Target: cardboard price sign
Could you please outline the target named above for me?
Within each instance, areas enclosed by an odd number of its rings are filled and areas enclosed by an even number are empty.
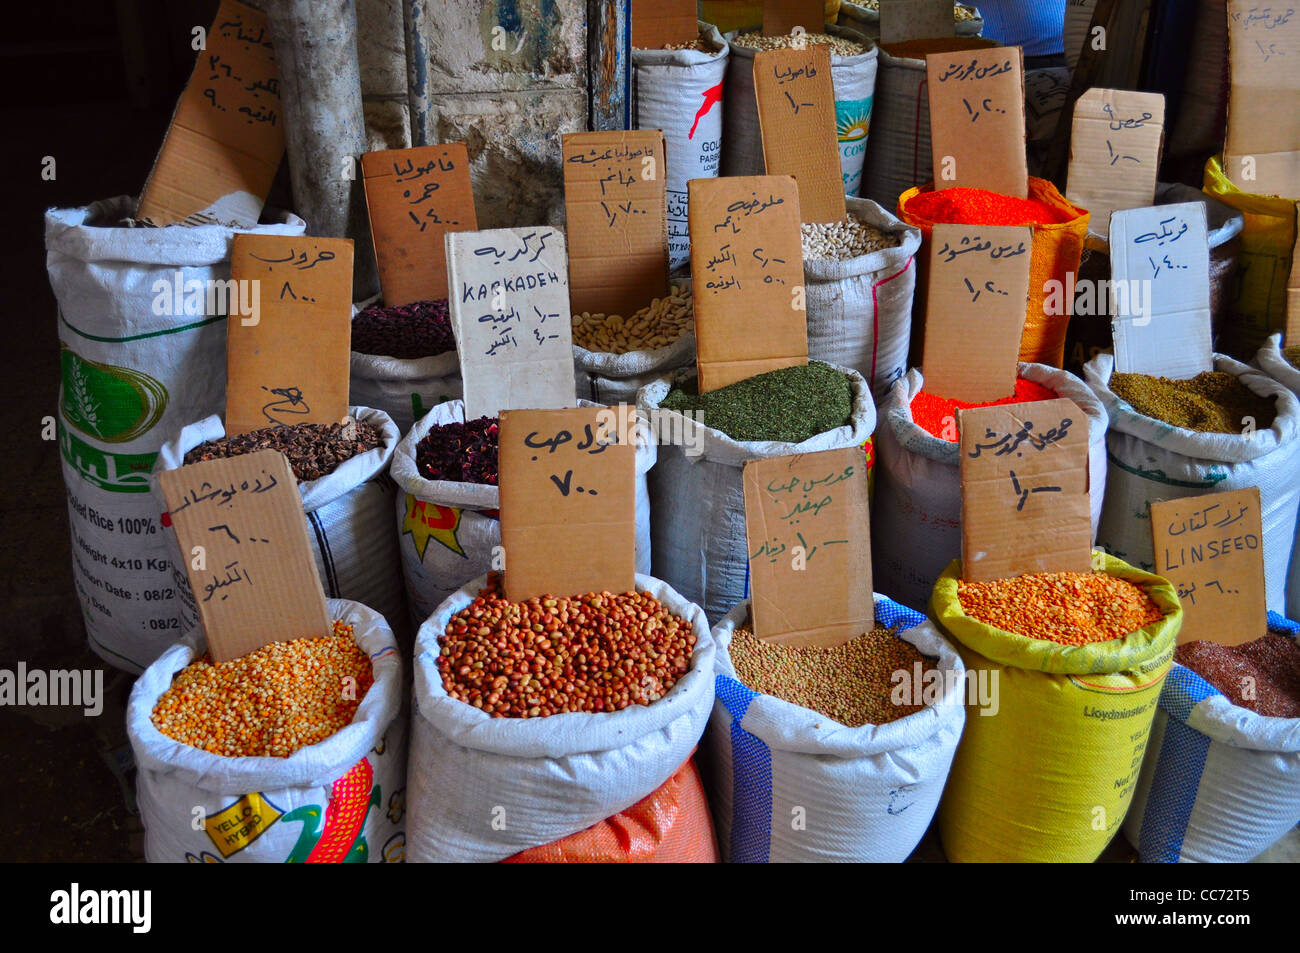
[[[1300,111],[1295,107],[1300,94],[1300,70],[1295,65],[1300,56],[1300,7],[1289,5],[1269,5],[1247,0],[1227,0],[1230,80],[1224,171],[1235,186],[1248,193],[1300,198]]]
[[[997,401],[1014,394],[1021,337],[1026,317],[1032,237],[1031,227],[935,224],[931,241],[922,369],[927,391],[974,403]]]
[[[1209,255],[1205,205],[1199,201],[1115,212],[1110,221],[1112,288],[1117,308],[1112,323],[1116,371],[1186,378],[1213,369],[1209,283]]]
[[[264,14],[235,0],[222,0],[188,83],[179,100],[172,121],[141,196],[136,218],[160,226],[172,224],[223,224],[249,228],[256,224],[285,148],[281,112],[280,81]]]
[[[1183,619],[1178,644],[1202,639],[1234,646],[1260,637],[1267,633],[1267,614],[1263,556],[1262,521],[1259,488],[1248,488],[1151,503],[1151,519],[1156,573],[1174,584],[1183,607]]]
[[[1087,572],[1091,567],[1091,526],[1088,479],[1089,418],[1072,400],[1059,399],[958,410],[962,509],[962,575],[966,581],[985,582],[1031,573],[1066,571]]]
[[[350,239],[236,234],[232,243],[231,276],[238,286],[253,288],[254,316],[231,315],[227,327],[227,368],[226,431],[232,435],[274,425],[337,423],[347,415],[350,366],[351,297],[353,268],[353,243]]]
[[[693,179],[688,182],[694,312],[699,389],[701,394],[768,371],[806,363],[808,353],[798,195],[793,178],[786,176]]]
[[[790,35],[796,27],[801,27],[807,33],[822,33],[825,16],[825,8],[823,0],[765,0],[762,4],[762,34],[768,36]]]
[[[333,627],[311,549],[299,489],[286,457],[277,451],[265,450],[236,457],[202,462],[159,473],[158,478],[178,540],[203,630],[215,663],[229,661],[272,642],[329,635]]]
[[[664,138],[661,130],[633,130],[565,134],[562,145],[569,258],[570,301],[572,313],[594,312],[629,316],[668,292],[668,255],[666,209],[666,176]]]
[[[469,162],[465,143],[458,143],[365,153],[360,160],[383,300],[389,306],[447,297],[448,283],[443,235],[449,231],[472,231],[478,228],[469,172]]]
[[[637,49],[661,49],[670,44],[686,42],[696,39],[699,34],[697,15],[697,0],[630,0],[632,26],[632,46]]]
[[[1163,134],[1164,98],[1162,94],[1092,87],[1075,102],[1071,135],[1067,198],[1090,212],[1089,229],[1104,236],[1108,232],[1111,213],[1120,210],[1153,205]]]
[[[752,615],[755,635],[761,639],[801,646],[835,646],[866,633],[874,624],[866,467],[864,448],[856,447],[748,461],[743,472]]]
[[[955,35],[954,3],[950,0],[879,0],[880,28],[880,40],[883,44],[924,38],[947,37]]]
[[[500,508],[502,542],[506,555],[505,588],[507,598],[516,602],[547,594],[563,596],[594,591],[627,592],[635,588],[635,449],[630,443],[616,444],[618,437],[606,408],[591,407],[565,410],[510,410],[501,412],[499,440]]]
[[[996,48],[936,53],[926,56],[935,188],[973,187],[1021,198],[1028,197],[1025,136],[1023,56],[1019,47]]]
[[[798,187],[802,222],[829,222],[843,220],[847,215],[836,129],[834,93],[831,80],[829,47],[818,43],[801,49],[784,49],[759,52],[754,56],[753,73],[766,171],[770,175],[793,175]]]
[[[453,233],[445,235],[450,283],[450,311],[462,375],[467,420],[498,415],[504,409],[572,407],[576,401],[564,234],[548,226]]]

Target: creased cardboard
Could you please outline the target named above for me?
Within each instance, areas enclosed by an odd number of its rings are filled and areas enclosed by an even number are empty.
[[[1091,567],[1091,526],[1088,479],[1089,418],[1072,400],[1059,399],[958,410],[962,509],[962,575],[966,581],[983,582],[1032,573],[1067,571],[1087,572]]]
[[[448,280],[443,235],[450,231],[476,231],[477,221],[465,143],[456,143],[365,153],[360,159],[373,242],[384,303],[391,306],[447,297]]]
[[[693,41],[699,35],[696,0],[630,0],[631,14],[632,46],[637,49],[660,49],[669,44]]]
[[[762,35],[774,36],[791,34],[796,26],[801,27],[807,33],[822,33],[825,16],[825,8],[822,0],[765,0],[762,4]]]
[[[347,415],[350,374],[351,296],[353,271],[353,242],[349,239],[238,234],[233,239],[230,276],[237,282],[257,282],[254,316],[231,315],[227,324],[227,391],[225,427],[229,435],[275,425],[336,423]]]
[[[159,473],[158,478],[178,541],[203,630],[215,663],[229,661],[272,642],[328,635],[333,627],[310,546],[300,493],[286,457],[278,451],[265,450],[245,455],[202,462]]]
[[[498,415],[503,409],[542,409],[571,407],[576,405],[567,263],[563,233],[549,226],[445,234],[449,276],[449,304],[461,369],[467,419]]]
[[[508,600],[521,601],[544,595],[566,596],[591,592],[627,592],[635,588],[635,450],[631,443],[617,443],[618,435],[598,406],[564,410],[506,410],[500,416],[499,453],[501,534],[505,555],[505,589]]]
[[[835,646],[867,633],[874,626],[866,455],[860,445],[847,448],[748,461],[743,470],[751,607],[755,635],[760,639],[800,646]]]
[[[156,225],[220,223],[240,227],[255,226],[284,151],[284,143],[278,74],[264,14],[235,0],[223,0],[188,83],[179,100],[164,142],[143,190],[136,218]]]
[[[1257,486],[1241,489],[1150,503],[1156,574],[1169,580],[1176,588],[1184,613],[1177,643],[1204,640],[1236,646],[1267,634],[1267,617],[1260,494]]]
[[[798,191],[790,176],[756,176],[690,180],[688,184],[694,311],[699,390],[701,394],[768,371],[807,363],[808,355]]]
[[[1213,369],[1209,284],[1209,255],[1204,202],[1194,202],[1118,211],[1110,219],[1110,254],[1115,311],[1112,323],[1116,372],[1158,375],[1178,379]]]
[[[629,316],[668,292],[668,250],[664,137],[661,130],[630,130],[565,134],[562,142],[569,263],[569,291],[572,313],[593,312]]]
[[[1090,229],[1101,235],[1108,234],[1110,215],[1117,210],[1153,205],[1163,135],[1164,99],[1163,94],[1092,87],[1076,100],[1071,134],[1070,159],[1066,196],[1071,202],[1090,211]]]
[[[1013,396],[1029,289],[1029,265],[1032,248],[1032,228],[1023,226],[990,226],[935,224],[931,242],[922,369],[927,392],[974,403],[988,402]]]
[[[802,49],[784,49],[758,52],[754,58],[753,71],[766,171],[770,175],[793,175],[799,190],[799,207],[805,223],[842,221],[847,215],[837,138],[834,93],[831,80],[829,47],[818,43]]]
[[[1020,47],[1000,47],[988,49],[933,53],[926,56],[933,164],[936,188],[973,187],[1021,198],[1027,198],[1027,166],[1025,135],[1023,59]]]
[[[880,40],[884,43],[901,42],[916,39],[953,36],[955,32],[954,7],[952,0],[879,0],[880,24]]]
[[[1224,167],[1227,177],[1239,188],[1248,193],[1300,198],[1300,67],[1300,7],[1286,4],[1269,5],[1247,0],[1227,0],[1230,82]]]

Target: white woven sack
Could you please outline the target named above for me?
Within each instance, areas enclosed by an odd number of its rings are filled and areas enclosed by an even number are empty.
[[[1280,333],[1270,336],[1263,347],[1259,350],[1253,363],[1272,379],[1280,383],[1300,399],[1300,371],[1282,356]],[[1300,618],[1300,516],[1298,514],[1295,539],[1293,544],[1286,593],[1286,614],[1288,618]]]
[[[173,287],[179,272],[183,305],[199,298],[184,291],[186,286],[202,290],[212,281],[228,281],[231,243],[235,234],[302,235],[306,222],[294,215],[282,214],[277,223],[244,230],[215,225],[125,228],[118,224],[136,212],[135,199],[123,195],[84,207],[47,210],[45,224],[48,277],[57,302],[62,376],[59,401],[58,432],[72,541],[73,573],[90,647],[112,665],[138,673],[178,637],[175,598],[168,595],[172,574],[147,479],[162,440],[187,422],[222,409],[225,391],[226,315],[206,312],[206,294],[199,309],[177,315]],[[224,308],[224,292],[215,305]]]
[[[452,616],[471,603],[487,579],[477,578],[441,605],[416,635],[408,834],[409,860],[417,862],[499,861],[529,848],[559,840],[625,810],[662,785],[688,759],[703,734],[713,702],[714,647],[703,612],[660,581],[638,573],[635,587],[657,598],[672,613],[691,622],[696,641],[689,671],[658,702],[606,713],[566,713],[540,718],[497,718],[447,695],[437,668],[438,640]]]
[[[838,20],[839,25],[853,29],[873,39],[880,37],[880,16],[878,8],[872,8],[845,0],[840,5]],[[974,19],[954,21],[954,30],[956,36],[978,36],[982,33],[984,21],[977,8],[966,4],[960,4],[975,11]]]
[[[417,628],[446,600],[470,581],[494,569],[494,551],[501,546],[500,521],[494,514],[501,505],[497,486],[425,479],[417,470],[415,449],[434,426],[464,421],[464,401],[454,400],[440,404],[414,426],[396,447],[389,472],[398,489],[395,498],[398,544],[412,621]],[[648,572],[651,567],[649,509],[646,475],[657,459],[657,446],[652,443],[637,446],[636,479],[636,571]],[[580,406],[593,406],[589,401],[580,401]]]
[[[749,619],[749,600],[738,605],[713,631],[717,651],[715,699],[706,737],[710,771],[710,799],[722,857],[729,862],[903,862],[923,838],[936,810],[965,721],[966,671],[959,655],[926,617],[875,594],[877,623],[903,626],[899,636],[936,661],[945,678],[943,692],[936,704],[888,724],[849,728],[811,710],[746,688],[738,679],[728,653],[733,631]]]
[[[574,344],[575,384],[577,398],[598,404],[610,405],[635,403],[636,395],[642,386],[677,369],[693,364],[695,360],[695,338],[693,332],[689,331],[663,348],[631,351],[621,354],[591,351]],[[693,282],[689,277],[673,278],[673,285],[688,290]]]
[[[1084,366],[1084,378],[1105,405],[1112,424],[1107,440],[1109,463],[1103,511],[1096,544],[1121,559],[1147,571],[1155,571],[1149,505],[1152,500],[1178,499],[1240,488],[1259,487],[1261,501],[1264,568],[1268,609],[1280,613],[1284,611],[1286,582],[1300,504],[1300,402],[1286,387],[1244,364],[1220,354],[1214,354],[1214,370],[1235,374],[1255,394],[1276,396],[1277,416],[1271,428],[1256,430],[1253,435],[1201,433],[1183,429],[1139,414],[1107,388],[1114,366],[1113,354],[1102,352]]]
[[[923,610],[928,606],[935,581],[953,559],[961,557],[961,512],[959,444],[935,437],[913,422],[910,403],[925,386],[921,371],[914,369],[896,383],[880,410],[881,423],[876,441],[875,487],[871,518],[873,546],[873,583],[877,589],[906,606]],[[1041,364],[1019,363],[1018,375],[1053,389],[1059,396],[1071,399],[1089,416],[1089,480],[1092,526],[1095,535],[1101,516],[1107,476],[1106,443],[1108,412],[1085,383],[1066,371]]]
[[[354,625],[354,639],[371,659],[375,681],[362,700],[351,724],[320,743],[300,749],[288,758],[219,756],[164,737],[151,722],[151,712],[178,672],[207,651],[205,641],[198,633],[167,649],[135,683],[127,707],[127,730],[138,768],[136,794],[145,833],[145,857],[152,863],[402,862],[405,852],[406,733],[402,665],[393,633],[379,614],[353,601],[330,599],[327,604],[332,617]]]
[[[687,368],[647,385],[638,393],[637,406],[641,416],[652,420],[655,413],[663,416],[671,433],[683,432],[698,442],[699,455],[691,455],[680,445],[664,445],[659,448],[659,459],[649,479],[653,571],[686,598],[703,606],[710,620],[720,620],[748,595],[748,550],[746,540],[742,468],[746,461],[864,444],[875,428],[876,413],[870,390],[863,376],[850,368],[835,367],[850,378],[853,404],[850,423],[796,444],[758,441],[741,442],[674,412],[657,410],[674,385],[695,380],[695,368]]]
[[[408,646],[411,633],[401,575],[397,543],[391,527],[395,486],[386,474],[399,438],[395,424],[381,410],[351,406],[348,412],[359,421],[371,424],[382,434],[382,445],[343,462],[331,475],[299,484],[313,554],[326,596],[354,600],[379,611]],[[185,454],[200,444],[226,436],[222,419],[214,414],[182,428],[160,451],[150,480],[156,512],[166,513],[167,506],[157,481],[157,473],[182,467]],[[164,536],[174,568],[173,577],[177,593],[181,634],[186,634],[198,628],[197,610],[180,554],[176,535],[168,520]]]

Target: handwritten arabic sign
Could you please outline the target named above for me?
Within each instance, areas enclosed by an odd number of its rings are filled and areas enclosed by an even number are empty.
[[[635,450],[631,444],[617,444],[618,433],[601,418],[603,408],[591,407],[565,410],[508,410],[501,413],[499,440],[501,534],[506,558],[505,585],[507,598],[516,602],[547,594],[564,596],[589,592],[627,592],[635,587]]]
[[[1229,65],[1231,78],[1228,108],[1224,170],[1230,180],[1247,193],[1300,198],[1300,110],[1294,108],[1300,93],[1300,4],[1264,4],[1242,0],[1228,0]]]
[[[142,192],[137,218],[156,225],[220,223],[244,227],[255,226],[284,151],[279,78],[264,14],[235,0],[223,0],[178,105],[154,166]]]
[[[1027,197],[1027,167],[1025,139],[1023,60],[1019,46],[936,53],[926,56],[935,188],[974,187],[1022,198]]]
[[[593,312],[629,316],[668,292],[665,149],[661,130],[633,130],[567,134],[563,136],[565,199],[569,256],[570,301],[572,313]]]
[[[1116,371],[1186,378],[1213,369],[1209,284],[1209,253],[1204,202],[1191,202],[1115,212],[1110,221],[1112,281],[1117,309],[1112,323]]]
[[[1167,578],[1176,588],[1184,612],[1178,639],[1179,644],[1203,639],[1230,646],[1250,641],[1267,634],[1267,616],[1259,488],[1248,488],[1150,503],[1156,574]]]
[[[1026,316],[1032,236],[1030,227],[935,224],[930,245],[930,261],[922,370],[927,391],[968,402],[979,403],[1002,399],[1014,393],[1020,342]]]
[[[955,34],[954,15],[954,5],[952,0],[879,0],[880,22],[880,42],[891,43],[925,38],[950,37]]]
[[[831,78],[829,46],[818,44],[801,49],[784,49],[760,52],[754,56],[753,73],[766,170],[769,175],[792,175],[797,183],[802,222],[838,222],[847,216],[837,139],[834,94]]]
[[[697,0],[635,0],[631,4],[632,34],[632,46],[637,49],[660,49],[669,44],[692,41],[698,36]]]
[[[1110,217],[1113,211],[1152,205],[1154,198],[1163,132],[1164,100],[1163,94],[1091,87],[1077,100],[1073,114],[1067,196],[1073,203],[1090,211],[1089,229],[1101,235],[1108,234]]]
[[[236,282],[255,282],[253,317],[230,316],[227,326],[227,390],[225,426],[230,435],[266,427],[304,423],[332,424],[347,416],[350,366],[350,335],[353,244],[350,239],[236,234],[232,243],[231,276]]]
[[[749,461],[743,471],[752,617],[757,638],[801,646],[833,646],[857,637],[873,628],[873,616],[866,459],[862,446]]]
[[[768,36],[790,35],[796,26],[801,27],[807,33],[823,33],[823,22],[825,14],[823,0],[765,0],[762,4],[762,34]]]
[[[1089,417],[1071,400],[1059,399],[959,410],[963,579],[980,583],[1030,573],[1089,570],[1091,565],[1091,529],[1088,478]]]
[[[473,231],[477,224],[465,143],[448,144],[366,153],[360,158],[371,229],[384,303],[391,306],[447,297],[447,273],[443,235],[449,231]]]
[[[700,178],[688,182],[692,273],[699,390],[704,393],[767,371],[807,363],[807,337],[798,195],[793,178],[787,176]]]
[[[449,303],[463,380],[467,420],[497,415],[504,409],[539,409],[569,407],[576,401],[564,234],[548,226],[453,233],[445,235],[450,283]]]
[[[272,642],[328,635],[332,625],[310,544],[300,494],[286,457],[277,451],[266,450],[236,457],[202,462],[163,472],[158,477],[198,609],[199,619],[215,662],[229,661]]]

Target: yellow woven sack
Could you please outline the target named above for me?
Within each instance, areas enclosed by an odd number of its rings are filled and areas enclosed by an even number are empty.
[[[1072,647],[1009,633],[965,616],[956,594],[961,562],[956,559],[936,582],[930,612],[951,637],[969,670],[987,670],[990,688],[996,676],[996,714],[986,715],[971,707],[939,810],[940,835],[947,858],[954,862],[1093,862],[1121,826],[1132,798],[1164,679],[1170,666],[1183,611],[1171,583],[1099,552],[1093,558],[1104,556],[1103,571],[1143,586],[1165,617],[1121,640]]]

